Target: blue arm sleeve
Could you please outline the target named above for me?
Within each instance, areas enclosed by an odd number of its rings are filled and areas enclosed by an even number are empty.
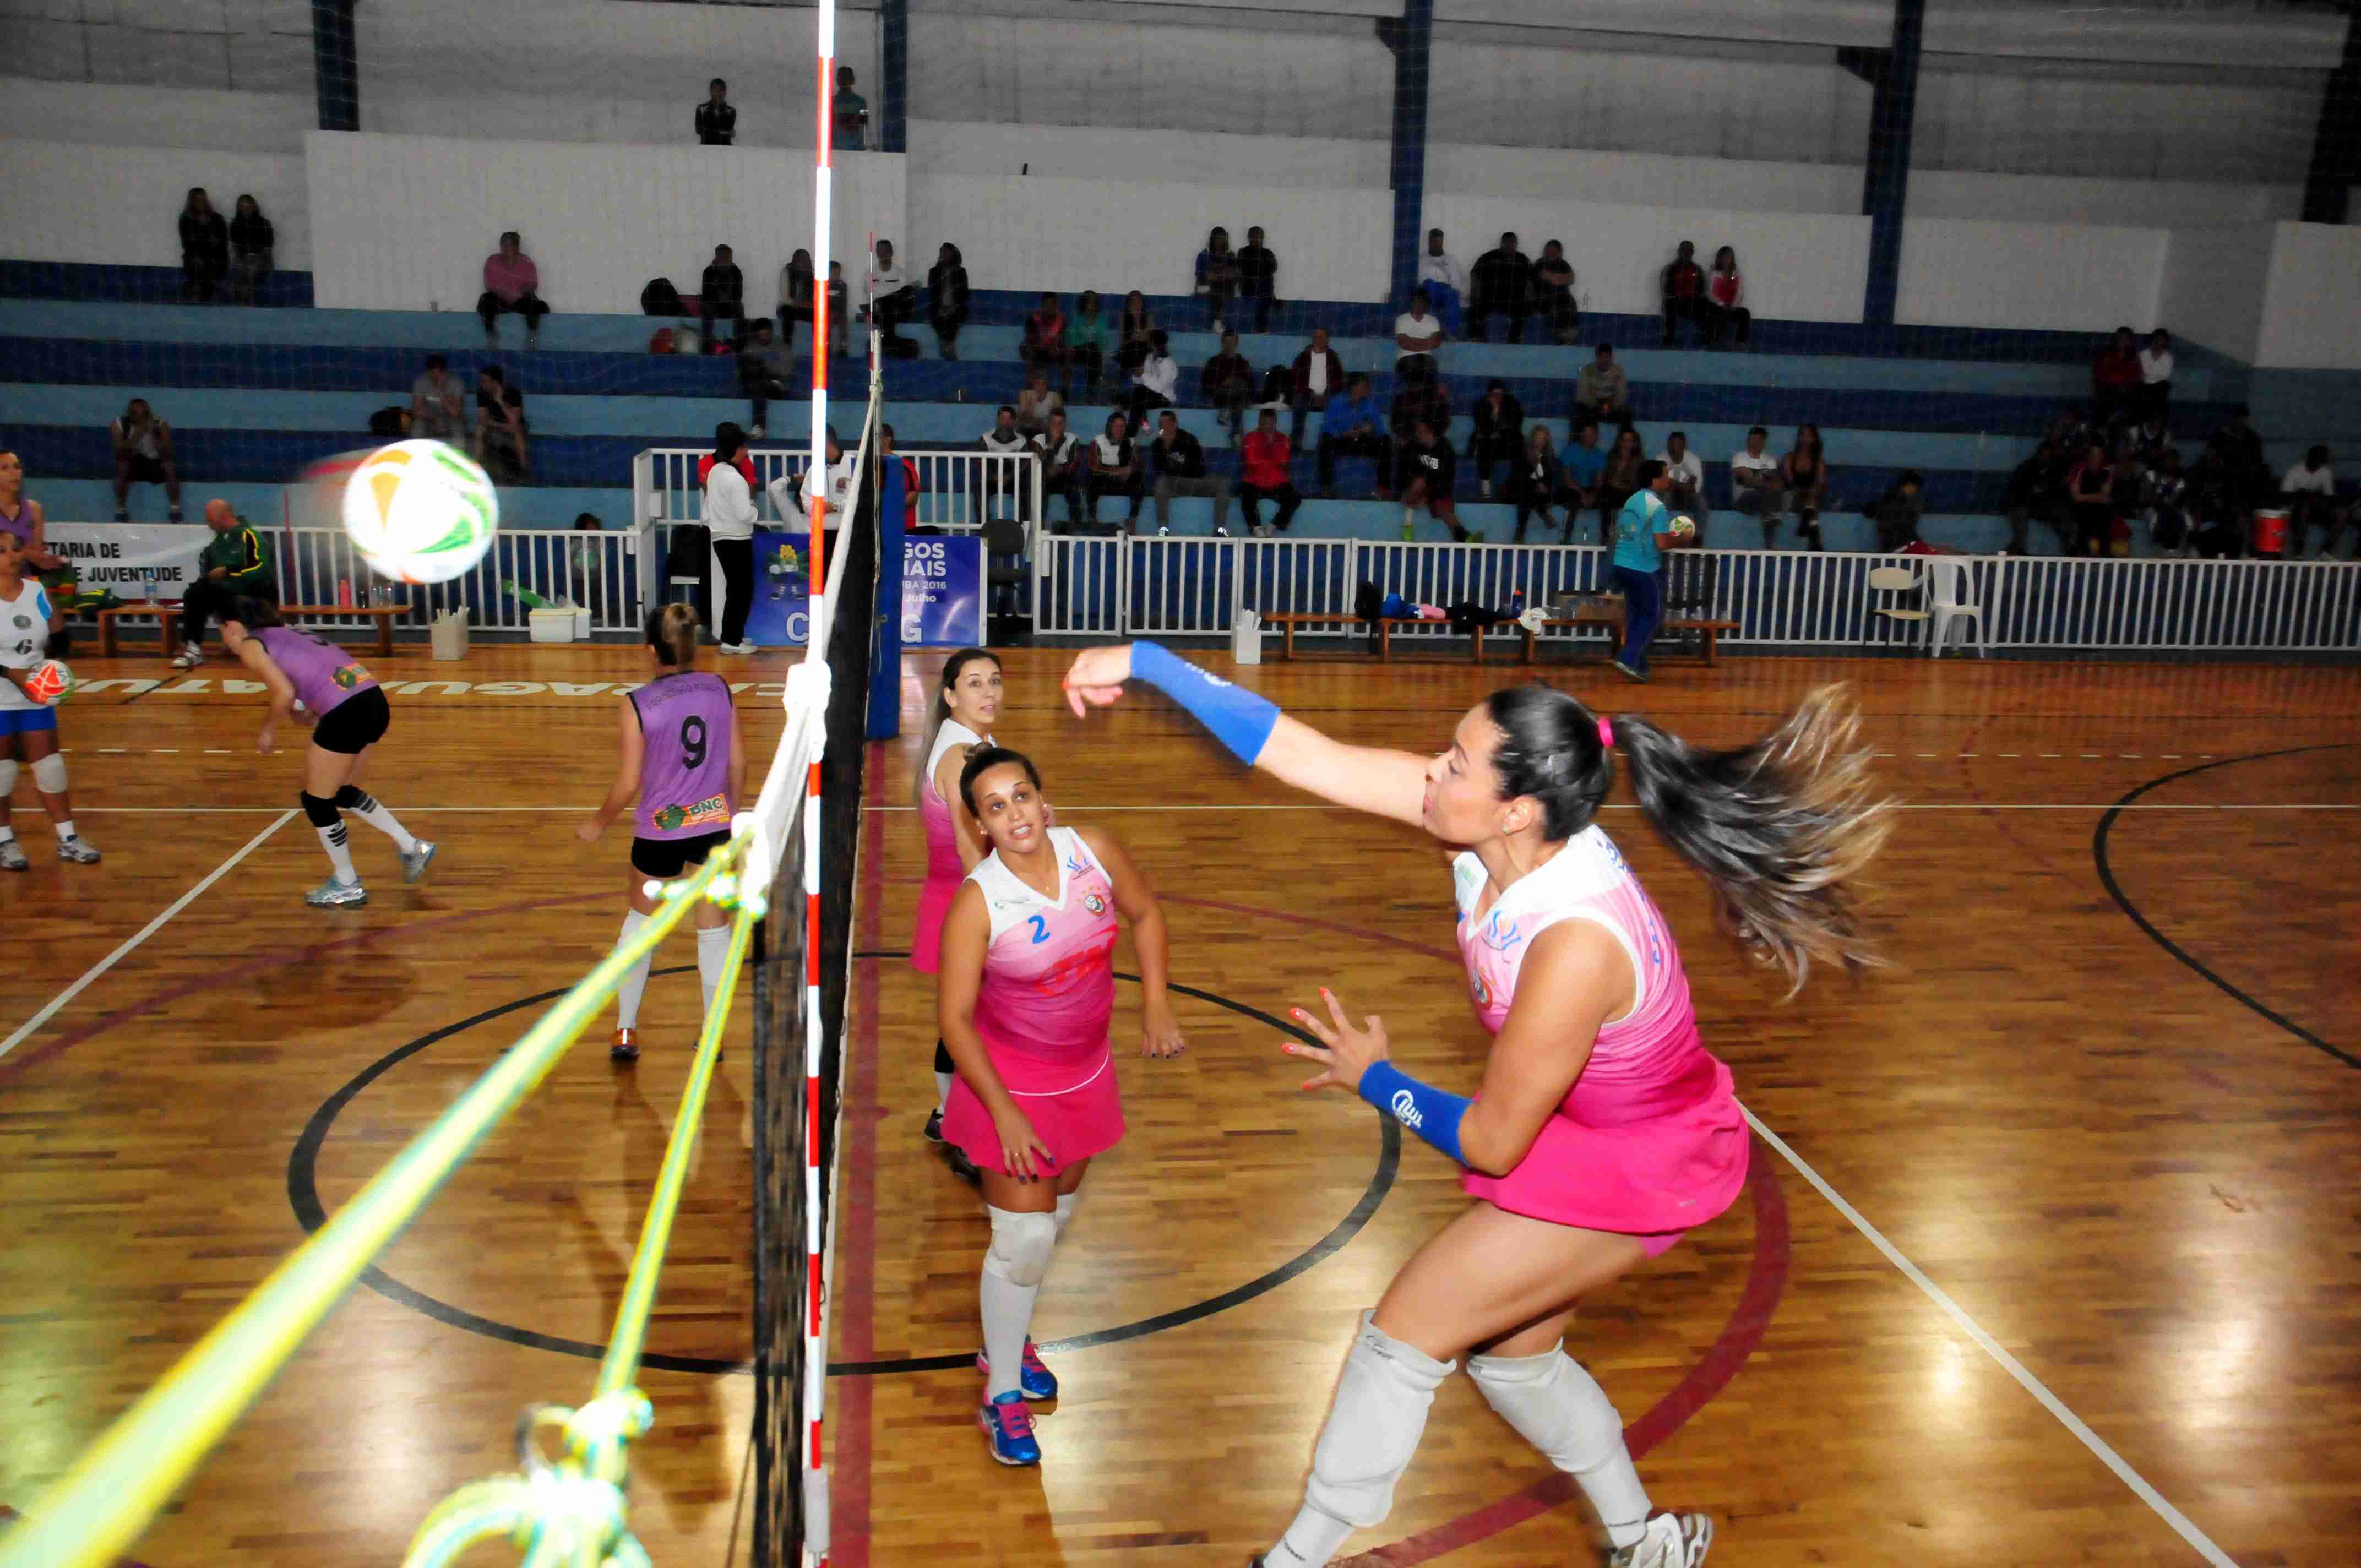
[[[1162,690],[1194,718],[1241,762],[1252,766],[1275,728],[1280,710],[1265,697],[1218,678],[1151,641],[1137,641],[1131,646],[1133,675]]]
[[[1360,1096],[1458,1163],[1466,1165],[1459,1136],[1460,1124],[1471,1103],[1469,1099],[1436,1090],[1405,1075],[1388,1061],[1378,1061],[1363,1073],[1358,1088]]]

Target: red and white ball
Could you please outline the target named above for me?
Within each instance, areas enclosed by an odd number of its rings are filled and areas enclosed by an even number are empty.
[[[74,678],[69,667],[61,661],[49,660],[34,669],[25,679],[23,689],[32,700],[45,707],[54,706],[64,698],[72,688]]]

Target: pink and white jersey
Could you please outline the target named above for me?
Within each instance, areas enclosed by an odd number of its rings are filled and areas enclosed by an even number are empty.
[[[1557,1113],[1588,1127],[1615,1127],[1689,1109],[1715,1095],[1726,1080],[1726,1069],[1703,1047],[1680,955],[1662,916],[1608,835],[1595,825],[1568,840],[1555,856],[1481,907],[1490,879],[1472,851],[1454,860],[1458,913],[1457,936],[1479,1019],[1495,1035],[1507,1020],[1523,959],[1541,932],[1566,918],[1589,919],[1607,929],[1625,950],[1638,980],[1636,1003],[1599,1030],[1587,1062]]]
[[[1004,866],[995,851],[969,873],[986,899],[991,931],[974,1014],[975,1026],[1014,1092],[1060,1092],[1104,1069],[1109,1056],[1109,1025],[1115,997],[1112,957],[1119,931],[1112,881],[1075,829],[1052,828],[1049,837],[1059,863],[1060,895],[1048,900]]]
[[[950,806],[937,791],[935,779],[943,756],[953,749],[994,743],[990,735],[981,736],[953,719],[946,718],[939,729],[926,760],[918,795],[928,850],[927,876],[929,882],[944,881],[955,887],[965,874],[959,853]]]

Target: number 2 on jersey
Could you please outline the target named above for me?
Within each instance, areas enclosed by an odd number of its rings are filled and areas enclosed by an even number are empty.
[[[1049,940],[1049,935],[1045,916],[1037,914],[1028,917],[1028,922],[1032,928],[1031,944],[1038,945]]]
[[[684,766],[690,771],[699,769],[708,754],[707,724],[701,717],[691,715],[683,720],[679,733],[679,741],[684,756]]]

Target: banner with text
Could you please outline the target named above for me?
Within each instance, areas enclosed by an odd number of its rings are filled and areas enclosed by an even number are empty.
[[[65,558],[75,572],[82,593],[110,591],[122,600],[179,600],[196,574],[199,555],[213,533],[205,526],[63,522],[52,521],[45,528],[49,548]]]
[[[902,619],[903,642],[907,647],[956,648],[980,644],[983,639],[982,542],[973,536],[912,536],[905,543]],[[808,638],[808,533],[757,529],[753,543],[754,589],[745,635],[763,647],[802,646]]]

